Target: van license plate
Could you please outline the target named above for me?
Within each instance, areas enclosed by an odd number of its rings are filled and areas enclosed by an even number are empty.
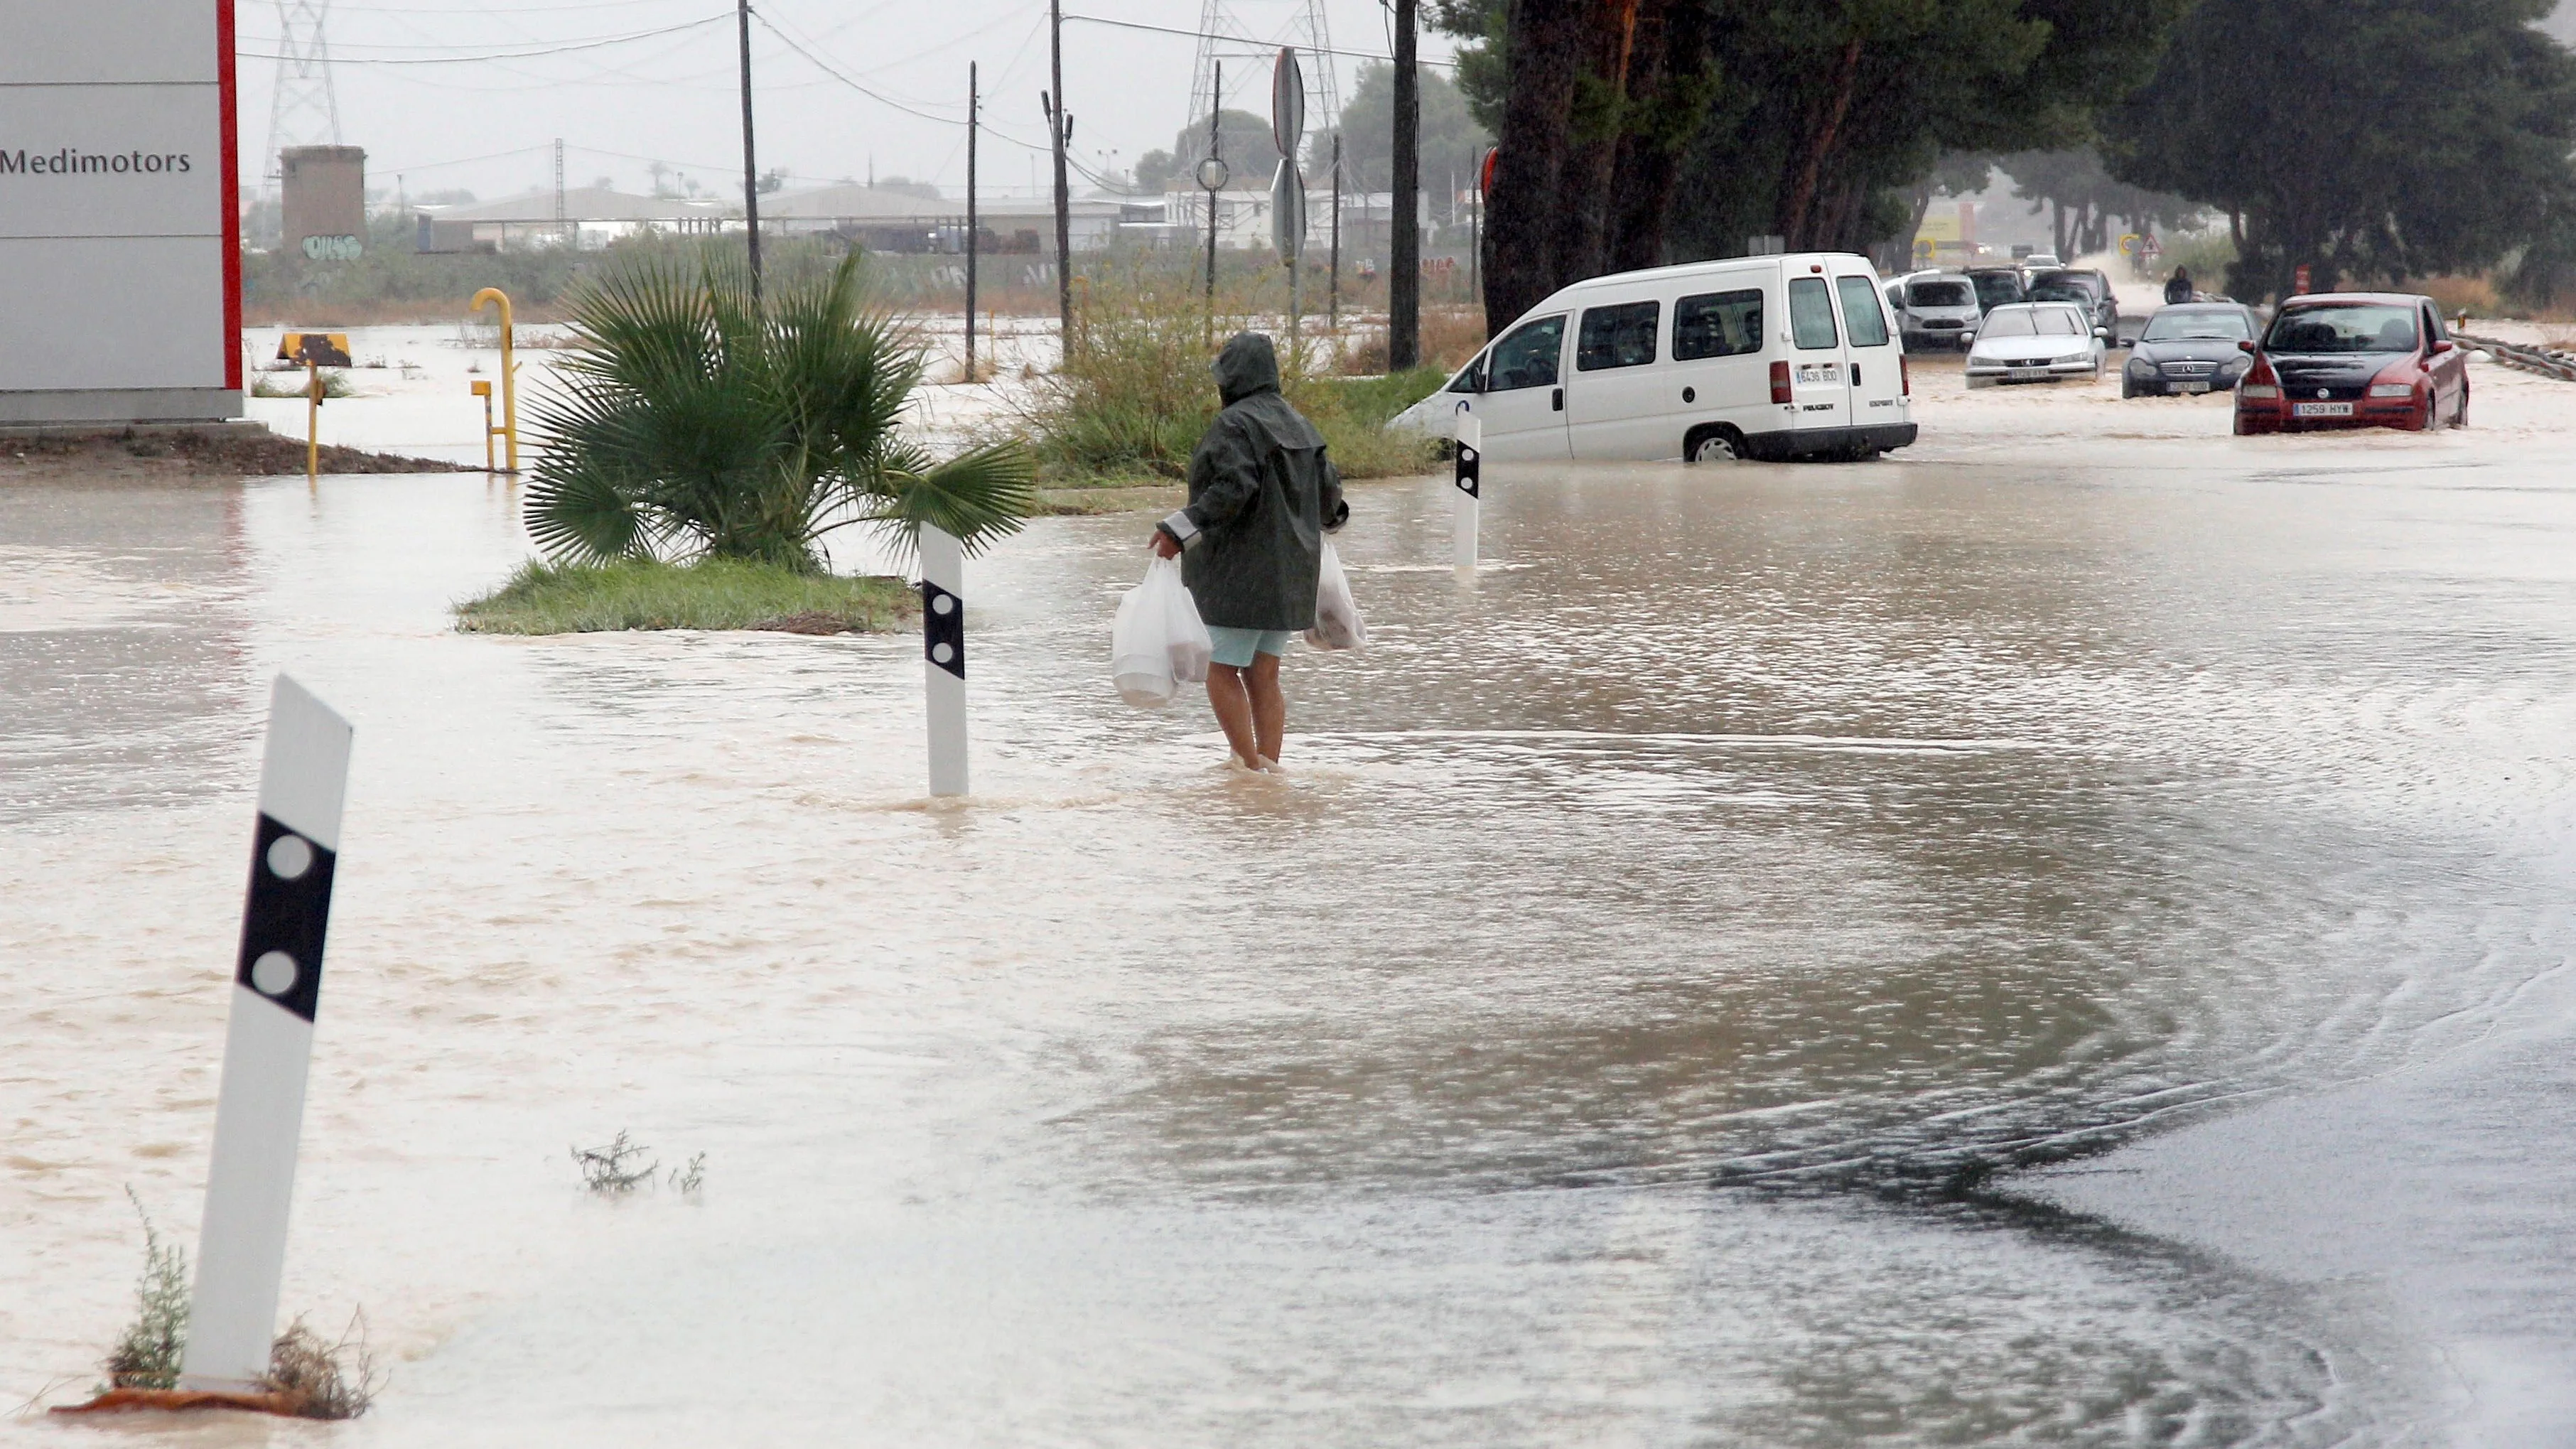
[[[2349,402],[2302,402],[2294,405],[2294,416],[2304,418],[2350,417],[2354,415],[2354,405]]]

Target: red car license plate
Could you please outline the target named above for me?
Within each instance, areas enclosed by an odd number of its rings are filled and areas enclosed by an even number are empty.
[[[2352,417],[2356,411],[2352,402],[2301,402],[2294,405],[2294,416],[2304,418]]]

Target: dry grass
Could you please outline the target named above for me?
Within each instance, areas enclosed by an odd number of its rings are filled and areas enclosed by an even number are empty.
[[[381,1385],[367,1341],[363,1314],[358,1314],[337,1342],[325,1342],[298,1317],[273,1344],[270,1368],[260,1387],[292,1402],[295,1417],[333,1421],[353,1419],[365,1415]]]
[[[2423,278],[2415,282],[2411,288],[2434,299],[2444,317],[2457,317],[2464,311],[2474,317],[2495,317],[2502,314],[2503,306],[2496,289],[2488,278],[2481,276]]]
[[[1074,349],[1059,372],[1033,378],[1033,387],[1007,424],[1040,458],[1041,481],[1057,488],[1126,486],[1178,480],[1219,403],[1209,370],[1214,344],[1242,330],[1278,330],[1267,293],[1259,286],[1219,291],[1211,319],[1202,285],[1184,271],[1138,265],[1122,273],[1092,277],[1081,290]],[[1283,391],[1322,431],[1336,465],[1348,479],[1420,472],[1432,465],[1432,446],[1410,437],[1388,437],[1380,427],[1387,417],[1438,385],[1440,377],[1427,373],[1383,381],[1343,378],[1343,349],[1335,339],[1306,335],[1282,340]]]

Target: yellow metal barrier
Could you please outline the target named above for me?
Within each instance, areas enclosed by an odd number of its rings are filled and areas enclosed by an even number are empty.
[[[476,392],[486,397],[487,472],[490,468],[490,438],[496,431],[506,440],[506,472],[514,475],[519,472],[519,442],[516,422],[513,311],[510,299],[498,288],[486,288],[475,294],[469,305],[469,313],[478,312],[488,303],[497,307],[500,335],[501,369],[502,425],[496,430],[489,422],[489,387],[481,382],[475,385]]]

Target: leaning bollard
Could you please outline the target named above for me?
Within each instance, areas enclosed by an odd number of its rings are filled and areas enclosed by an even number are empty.
[[[1453,564],[1461,568],[1475,568],[1479,561],[1481,462],[1481,424],[1476,416],[1462,407],[1455,416],[1455,465],[1454,484],[1457,490],[1454,526]]]
[[[962,796],[968,792],[965,642],[962,590],[963,549],[959,539],[925,523],[920,530],[925,657],[925,683],[930,794],[935,797]]]
[[[261,781],[254,853],[218,1099],[214,1141],[182,1372],[182,1387],[204,1391],[253,1391],[269,1367],[352,735],[351,726],[290,678],[275,680]]]

